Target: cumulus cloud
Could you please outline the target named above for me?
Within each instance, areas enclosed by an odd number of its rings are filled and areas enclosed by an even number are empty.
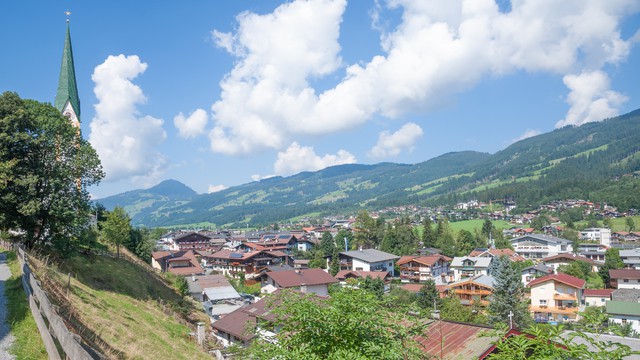
[[[211,183],[208,187],[208,193],[213,193],[218,192],[224,190],[228,188],[227,186],[221,184],[219,185],[211,185]]]
[[[178,131],[180,137],[187,139],[196,137],[204,133],[208,120],[208,115],[206,111],[202,109],[197,109],[187,117],[186,117],[181,113],[174,117],[174,124]]]
[[[379,134],[378,142],[376,144],[369,152],[369,156],[373,158],[380,159],[397,156],[405,149],[412,151],[415,143],[422,137],[423,131],[421,127],[414,123],[408,123],[394,133],[384,132]]]
[[[610,82],[607,74],[601,71],[595,71],[591,72],[584,72],[578,75],[566,75],[563,79],[564,84],[571,90],[567,98],[570,109],[565,118],[556,123],[557,128],[569,125],[574,125],[578,126],[589,122],[598,121],[618,115],[620,106],[627,101],[627,97],[610,89]]]
[[[91,130],[89,140],[98,153],[105,171],[107,181],[115,181],[129,177],[153,177],[157,176],[164,162],[163,156],[157,151],[157,147],[165,140],[166,134],[163,128],[163,120],[146,115],[141,115],[137,109],[137,105],[146,103],[146,98],[141,88],[131,81],[146,70],[147,64],[140,61],[139,57],[134,55],[130,56],[119,55],[109,57],[94,69],[92,79],[95,84],[94,92],[99,102],[95,106],[96,114],[90,125]]]
[[[346,6],[346,0],[297,0],[280,5],[273,13],[262,15],[246,12],[237,16],[238,26],[233,34],[213,31],[212,35],[218,46],[236,57],[236,65],[221,82],[221,98],[212,105],[214,126],[209,135],[212,151],[229,154],[250,153],[266,148],[281,149],[298,135],[327,134],[358,126],[377,116],[396,118],[408,112],[420,112],[440,106],[452,96],[473,86],[486,76],[503,76],[517,71],[546,72],[561,75],[599,70],[606,64],[615,64],[626,59],[633,39],[622,40],[619,27],[623,17],[638,10],[639,4],[633,0],[603,1],[572,0],[559,3],[551,0],[515,0],[501,10],[494,0],[389,0],[384,6],[402,11],[401,22],[388,33],[379,26],[381,53],[356,64],[342,66],[339,41],[340,25]],[[344,68],[344,76],[335,86],[318,93],[310,84],[310,80],[333,74]],[[381,22],[381,12],[376,3],[371,15],[375,26]],[[609,107],[614,107],[614,101],[608,100]]]
[[[327,167],[336,165],[356,163],[356,159],[353,155],[346,151],[341,149],[335,155],[327,154],[322,157],[318,156],[314,151],[313,147],[301,146],[295,141],[283,152],[279,152],[274,166],[274,170],[277,175],[290,175],[305,171],[316,171]]]
[[[532,137],[536,136],[542,133],[540,132],[542,131],[535,129],[527,129],[523,134],[516,138],[511,141],[511,143],[513,143]]]

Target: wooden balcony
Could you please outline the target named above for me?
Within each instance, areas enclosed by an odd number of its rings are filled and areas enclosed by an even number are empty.
[[[457,294],[475,295],[479,295],[486,296],[493,294],[490,290],[480,289],[464,289],[456,288],[452,290]]]
[[[556,293],[553,296],[554,301],[555,300],[564,301],[578,301],[577,297],[573,294],[566,294]]]
[[[534,306],[530,306],[530,311],[535,313],[539,312],[540,313],[548,313],[555,314],[570,315],[574,315],[578,313],[579,309],[578,307],[568,307],[542,306]]]

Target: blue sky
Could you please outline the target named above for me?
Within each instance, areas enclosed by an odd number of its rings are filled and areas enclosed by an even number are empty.
[[[600,1],[504,0],[435,1],[419,0],[299,0],[286,2],[261,0],[158,2],[18,1],[4,1],[0,13],[1,45],[5,51],[0,60],[0,91],[16,91],[21,97],[54,102],[66,28],[65,11],[71,10],[70,24],[81,105],[82,134],[97,149],[108,177],[89,191],[97,198],[154,185],[164,179],[175,178],[202,194],[276,175],[284,176],[343,163],[371,164],[381,162],[418,163],[451,151],[472,150],[494,153],[520,138],[550,131],[558,127],[600,120],[640,108],[640,3],[633,0]]]

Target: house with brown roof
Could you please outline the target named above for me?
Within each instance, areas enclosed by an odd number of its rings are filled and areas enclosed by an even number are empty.
[[[545,276],[535,279],[528,284],[531,290],[530,300],[531,299],[530,311],[532,315],[537,322],[551,322],[555,321],[562,322],[576,320],[585,283],[585,280],[562,273],[558,273]]]
[[[364,279],[368,277],[374,279],[379,279],[386,283],[390,281],[389,273],[385,271],[371,271],[349,270],[340,270],[335,276],[336,279],[342,283],[349,279]]]
[[[611,300],[611,295],[615,289],[584,289],[583,291],[582,304],[586,306],[591,306],[604,307],[607,301]]]
[[[493,342],[497,341],[498,337],[494,335],[490,336],[491,327],[487,326],[456,322],[444,320],[436,320],[429,324],[425,330],[423,335],[419,335],[414,338],[418,343],[421,348],[430,358],[439,359],[476,359],[480,356],[492,346]]]
[[[476,248],[467,256],[472,257],[494,257],[507,256],[509,260],[513,262],[518,261],[525,261],[526,259],[518,254],[513,250],[508,248],[504,249],[498,249],[492,248],[488,249],[484,248]]]
[[[240,308],[224,316],[220,319],[212,323],[213,332],[217,339],[226,347],[232,345],[246,346],[257,336],[256,334],[260,327],[261,320],[268,320],[273,318],[269,314],[270,306],[266,303],[266,297],[254,303]],[[275,335],[275,334],[263,330],[264,336]]]
[[[640,289],[640,270],[636,269],[609,269],[610,283],[611,287],[618,289]]]
[[[172,273],[181,276],[187,276],[201,274],[205,272],[197,260],[193,251],[188,250],[186,251],[160,251],[152,253],[152,267],[159,271]]]
[[[489,300],[493,292],[495,280],[492,276],[482,274],[470,278],[466,278],[448,285],[448,292],[459,298],[461,303],[464,305],[470,306],[476,304],[483,306],[489,306]]]
[[[551,267],[557,272],[558,267],[562,265],[568,265],[576,261],[581,261],[587,263],[591,265],[591,271],[597,272],[599,267],[604,264],[583,256],[577,255],[570,253],[562,253],[556,255],[547,257],[540,260],[542,264]]]
[[[437,284],[446,284],[451,280],[451,276],[449,276],[449,265],[451,264],[452,258],[438,254],[426,256],[415,255],[402,256],[396,263],[400,271],[400,277],[402,282],[425,282],[430,279],[433,280]]]
[[[291,270],[287,271],[267,272],[267,282],[266,286],[270,285],[278,289],[293,289],[305,293],[313,293],[317,295],[324,296],[328,296],[328,285],[339,282],[338,280],[323,270],[316,268],[311,269]]]
[[[280,251],[243,251],[241,252],[228,249],[224,249],[207,256],[207,263],[212,269],[228,275],[234,276],[241,272],[247,275],[254,273],[258,269],[267,266],[274,265],[278,265],[285,262],[287,255]]]
[[[211,238],[196,232],[189,232],[187,233],[182,233],[174,237],[171,241],[170,250],[178,251],[179,250],[205,250],[210,248],[211,246],[209,242]]]

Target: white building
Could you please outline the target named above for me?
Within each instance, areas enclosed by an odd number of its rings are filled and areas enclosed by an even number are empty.
[[[580,232],[580,239],[590,241],[596,241],[602,245],[610,246],[611,242],[611,230],[607,228],[587,228]]]
[[[363,249],[339,253],[340,270],[371,271],[386,271],[390,273],[392,277],[396,276],[394,269],[395,262],[401,257],[395,255],[374,249]]]
[[[627,268],[640,269],[640,248],[636,248],[629,250],[620,250],[619,253],[622,260]]]
[[[450,267],[454,274],[454,281],[459,281],[464,278],[473,277],[479,275],[488,275],[488,269],[494,257],[455,257],[452,261]]]
[[[530,234],[519,237],[510,240],[515,252],[528,259],[540,259],[564,253],[568,253],[572,252],[572,242],[569,240],[552,236],[539,234]]]

